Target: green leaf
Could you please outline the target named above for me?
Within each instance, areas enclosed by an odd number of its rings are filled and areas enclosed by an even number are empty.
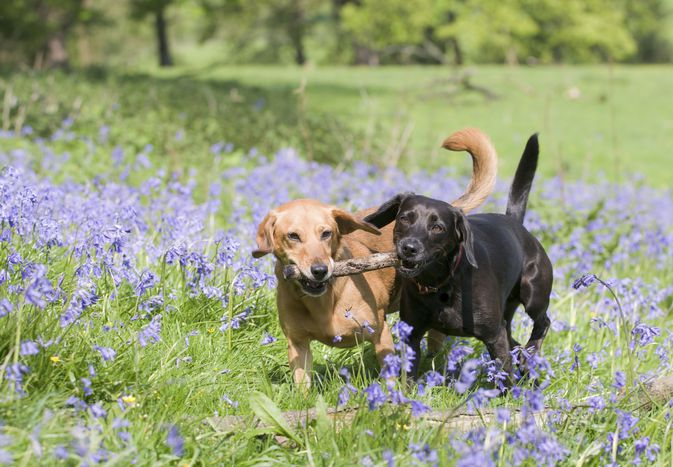
[[[272,428],[275,432],[293,440],[298,445],[303,445],[303,442],[295,431],[289,424],[276,404],[266,395],[258,391],[253,391],[249,397],[249,403],[250,407],[257,417],[265,424]]]

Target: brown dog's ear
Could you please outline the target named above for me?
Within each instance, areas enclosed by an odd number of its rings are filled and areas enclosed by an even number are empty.
[[[332,214],[337,224],[339,231],[339,233],[343,235],[348,234],[356,230],[362,230],[377,235],[381,235],[381,231],[370,223],[356,217],[350,213],[334,207]]]
[[[379,228],[383,227],[394,221],[398,213],[400,206],[406,198],[414,194],[410,192],[401,193],[382,204],[374,213],[365,216],[364,221],[368,222]]]
[[[275,211],[270,211],[265,217],[259,225],[256,239],[258,248],[252,251],[252,256],[255,258],[260,258],[273,251],[273,228],[277,217]]]
[[[478,268],[474,252],[474,247],[473,236],[467,219],[463,212],[459,211],[456,218],[456,230],[459,240],[462,244],[466,259],[472,267],[476,269]]]

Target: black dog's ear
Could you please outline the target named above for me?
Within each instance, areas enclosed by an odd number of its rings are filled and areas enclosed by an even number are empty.
[[[473,236],[466,216],[460,211],[456,218],[456,231],[463,248],[467,260],[472,267],[476,269],[478,268],[474,252],[474,247]]]
[[[364,221],[369,223],[379,228],[386,226],[395,220],[401,204],[407,198],[415,193],[407,192],[398,194],[394,197],[384,203],[374,212],[364,217]]]

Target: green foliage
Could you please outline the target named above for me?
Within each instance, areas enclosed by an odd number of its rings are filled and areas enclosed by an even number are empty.
[[[563,3],[550,0],[473,0],[432,2],[428,0],[399,1],[366,0],[359,6],[351,4],[344,8],[344,23],[358,40],[385,53],[387,47],[403,44],[421,46],[424,41],[432,41],[442,50],[447,50],[446,41],[455,41],[470,61],[485,62],[515,61],[531,57],[542,62],[585,62],[623,59],[632,56],[636,49],[633,37],[624,26],[626,11],[609,0],[571,0]],[[654,24],[648,24],[650,31]]]
[[[49,52],[49,41],[59,37],[66,38],[75,26],[88,27],[102,22],[101,11],[96,7],[88,5],[84,0],[3,0],[0,4],[0,60],[15,58],[25,60],[30,63],[44,58]]]
[[[670,18],[673,10],[673,3],[666,0],[625,0],[625,26],[632,35],[637,45],[637,53],[631,57],[631,61],[658,62],[673,62],[673,46],[671,42],[670,27],[665,24],[665,19]]]
[[[345,6],[342,13],[345,29],[351,31],[355,40],[370,47],[380,49],[393,45],[415,44],[423,41],[425,30],[433,24],[434,2],[430,0],[367,0],[358,5],[351,3]]]
[[[20,131],[28,121],[36,135],[45,136],[53,134],[69,116],[75,118],[74,129],[94,135],[99,134],[107,153],[92,154],[85,143],[65,140],[57,144],[59,148],[88,158],[91,162],[83,166],[73,165],[73,172],[86,179],[112,164],[109,153],[113,148],[112,141],[129,156],[147,152],[149,159],[185,176],[192,167],[207,168],[213,161],[212,144],[220,141],[223,148],[229,143],[236,153],[226,158],[228,164],[241,163],[239,155],[253,151],[269,155],[284,147],[293,147],[317,161],[339,163],[351,144],[364,144],[359,131],[344,124],[344,119],[321,112],[307,112],[301,105],[302,96],[287,88],[272,90],[246,85],[234,80],[201,82],[179,77],[160,79],[145,75],[123,75],[93,70],[86,74],[51,73],[35,74],[28,80],[24,74],[0,74],[0,102],[6,101],[6,114],[0,123],[0,128]],[[207,180],[202,180],[201,187],[207,187]],[[209,171],[203,170],[201,174],[207,176]],[[101,121],[109,122],[103,127]]]

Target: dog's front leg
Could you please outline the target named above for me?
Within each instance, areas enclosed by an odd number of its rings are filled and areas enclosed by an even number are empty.
[[[509,339],[506,327],[506,323],[503,322],[498,331],[492,339],[486,340],[484,341],[492,359],[500,361],[502,368],[508,375],[506,380],[504,383],[506,387],[510,387],[513,385],[514,379],[511,353],[510,352]]]
[[[386,356],[394,352],[394,345],[390,329],[384,317],[380,333],[374,337],[372,341],[381,370],[384,368],[385,360]]]
[[[288,339],[288,353],[289,363],[295,384],[305,390],[309,390],[311,383],[312,357],[309,340],[298,340]]]

